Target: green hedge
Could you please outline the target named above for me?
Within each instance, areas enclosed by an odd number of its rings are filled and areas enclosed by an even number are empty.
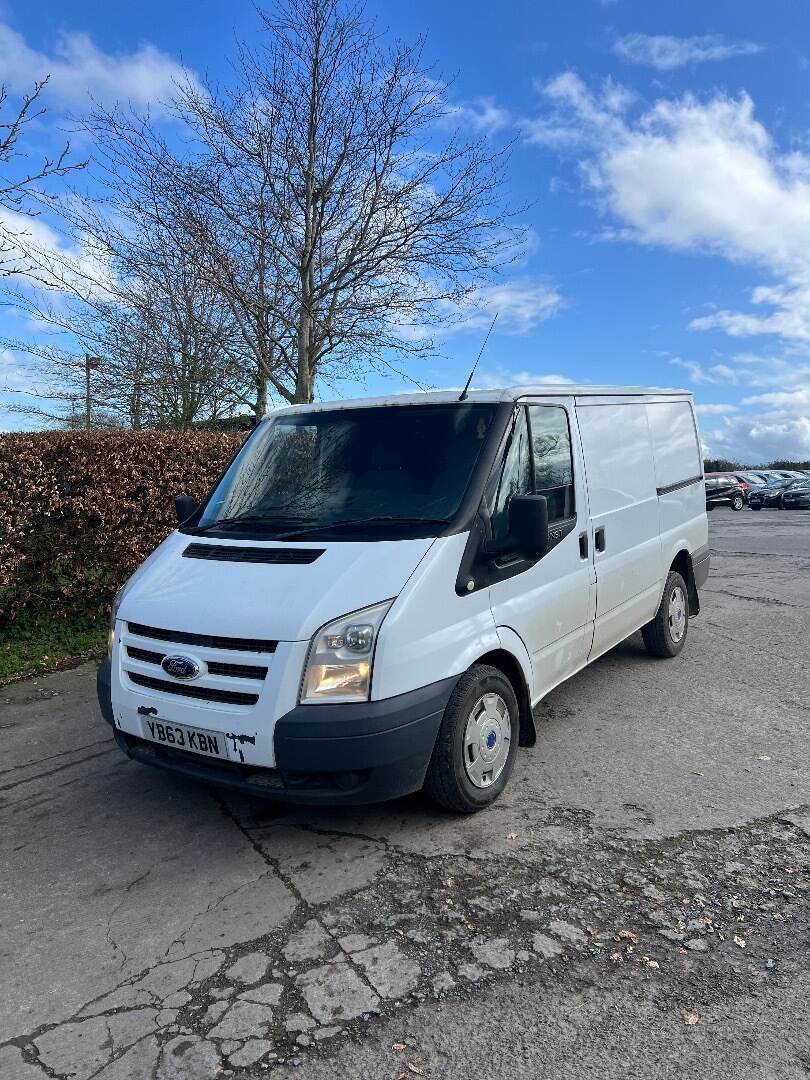
[[[107,608],[116,589],[175,526],[173,496],[181,493],[203,498],[243,440],[245,434],[97,432],[47,432],[0,435],[0,627],[8,628],[18,616],[45,616],[74,622]]]

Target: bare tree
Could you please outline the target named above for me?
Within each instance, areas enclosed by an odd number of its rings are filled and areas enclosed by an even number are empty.
[[[14,341],[5,343],[34,357],[38,376],[25,396],[35,399],[11,409],[72,426],[85,395],[86,355],[94,357],[92,380],[92,425],[185,430],[201,419],[219,419],[250,398],[250,387],[244,387],[244,367],[232,359],[227,340],[232,333],[228,309],[196,267],[185,262],[164,235],[152,230],[149,236],[132,234],[116,253],[99,247],[97,233],[92,249],[48,248],[24,237],[18,241],[28,266],[27,287],[8,292],[16,306],[49,331],[32,342]]]
[[[44,115],[45,110],[40,103],[42,93],[49,81],[47,77],[33,85],[33,89],[23,97],[21,102],[8,118],[0,121],[0,208],[28,216],[34,216],[39,212],[36,202],[42,181],[64,176],[70,172],[85,167],[86,162],[69,162],[70,144],[66,142],[56,156],[42,158],[32,170],[22,167],[14,168],[26,156],[20,144],[26,127]],[[20,270],[18,259],[8,257],[10,252],[16,251],[16,236],[0,218],[0,274],[7,275]],[[7,87],[0,84],[0,113],[7,109],[9,103]]]
[[[227,307],[236,330],[233,348],[251,368],[257,415],[265,411],[267,385],[286,402],[307,402],[313,399],[316,377],[327,380],[356,375],[373,364],[386,365],[393,354],[430,351],[432,328],[456,317],[458,305],[514,254],[517,229],[500,204],[506,153],[487,144],[442,134],[447,109],[443,91],[422,63],[422,42],[386,46],[361,9],[337,0],[282,0],[273,14],[260,14],[263,38],[257,47],[241,47],[231,88],[202,87],[190,78],[179,90],[173,107],[186,137],[168,141],[147,117],[97,108],[85,124],[98,143],[97,161],[111,193],[126,191],[125,215],[157,222],[190,257]]]

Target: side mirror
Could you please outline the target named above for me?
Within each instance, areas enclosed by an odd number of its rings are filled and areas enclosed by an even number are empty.
[[[196,499],[187,495],[179,495],[174,498],[175,511],[178,523],[182,525],[185,522],[195,513],[199,505]]]
[[[546,496],[540,495],[521,495],[513,496],[509,504],[509,542],[513,550],[527,558],[536,560],[542,558],[548,550],[548,509]]]

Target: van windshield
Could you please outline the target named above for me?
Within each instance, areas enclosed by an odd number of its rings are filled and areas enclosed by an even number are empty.
[[[496,403],[452,403],[448,404],[353,408],[282,414],[263,422],[230,466],[194,527],[185,531],[244,533],[276,538],[404,538],[438,534],[458,510],[496,413]]]

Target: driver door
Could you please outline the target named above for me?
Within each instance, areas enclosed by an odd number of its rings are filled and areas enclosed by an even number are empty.
[[[536,562],[518,559],[506,560],[495,567],[495,580],[490,587],[490,602],[496,625],[510,628],[522,638],[533,663],[533,702],[585,665],[591,647],[595,604],[595,571],[588,522],[587,496],[573,404],[570,399],[544,399],[519,405],[491,510],[492,537],[499,540],[508,529],[508,507],[514,494],[545,494],[549,516],[549,548],[545,556]]]

